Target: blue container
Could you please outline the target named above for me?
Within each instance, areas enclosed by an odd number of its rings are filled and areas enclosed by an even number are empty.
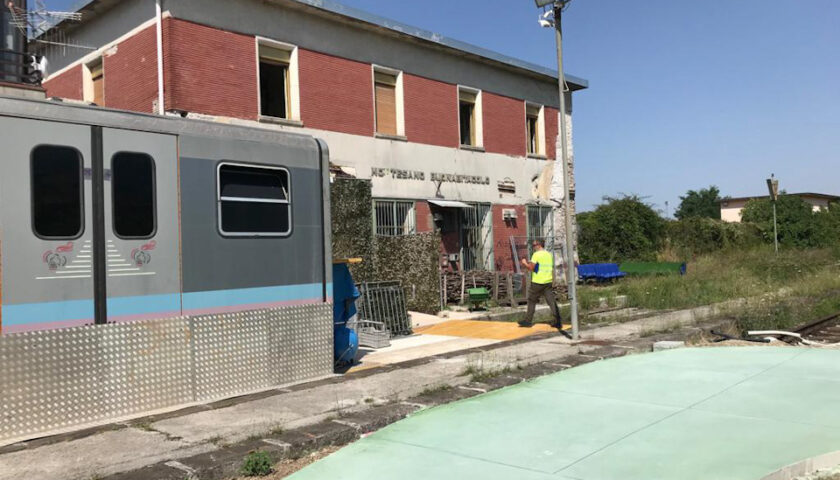
[[[356,312],[355,300],[361,295],[356,287],[346,264],[333,264],[333,288],[334,296],[333,300],[334,316],[334,357],[337,365],[353,364],[359,345],[357,333],[346,327],[347,322]]]
[[[355,331],[344,326],[336,326],[334,333],[335,364],[340,365],[345,365],[354,363],[355,358],[358,351],[359,345],[358,337]]]

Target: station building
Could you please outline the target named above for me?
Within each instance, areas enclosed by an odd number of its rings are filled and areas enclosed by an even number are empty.
[[[514,270],[511,240],[560,234],[552,230],[548,193],[557,152],[559,98],[555,71],[326,0],[161,0],[160,16],[153,0],[91,0],[81,8],[82,22],[61,22],[43,38],[62,46],[43,47],[51,65],[44,85],[48,96],[87,101],[104,107],[158,113],[159,71],[163,78],[164,111],[168,114],[312,134],[328,142],[332,164],[346,174],[371,180],[374,203],[372,226],[377,235],[394,236],[439,230],[442,236],[442,266],[448,270]],[[586,80],[567,75],[567,123],[571,126],[571,93],[588,87]],[[158,67],[158,52],[162,52],[162,67]]]

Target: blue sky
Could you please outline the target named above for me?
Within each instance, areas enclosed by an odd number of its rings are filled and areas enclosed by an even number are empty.
[[[724,195],[740,196],[764,193],[764,179],[773,171],[787,191],[810,191],[840,195],[840,17],[840,0],[720,0],[713,2],[678,0],[574,0],[564,15],[565,71],[590,80],[590,89],[576,95],[574,103],[574,139],[579,210],[591,209],[603,196],[631,192],[645,197],[663,211],[668,200],[671,214],[686,190],[718,185]],[[545,66],[556,67],[552,31],[537,27],[537,11],[532,0],[422,0],[341,0],[343,3]],[[72,0],[47,0],[50,8],[66,8]]]

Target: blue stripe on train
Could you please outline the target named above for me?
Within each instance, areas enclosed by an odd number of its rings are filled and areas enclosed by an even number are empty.
[[[2,321],[4,326],[25,325],[43,323],[50,323],[71,320],[92,319],[94,315],[94,308],[93,299],[75,300],[53,302],[45,302],[11,305],[5,303],[2,307]]]
[[[290,301],[320,299],[322,295],[323,284],[319,283],[294,285],[236,289],[183,293],[183,311],[207,309],[239,305],[253,305],[288,302]],[[327,296],[332,297],[332,283],[327,283]]]
[[[115,317],[150,314],[160,312],[166,312],[171,314],[173,312],[180,312],[181,308],[181,295],[177,294],[146,295],[140,296],[114,297],[107,299],[107,311],[109,317]]]
[[[211,309],[219,307],[320,299],[322,295],[322,283],[312,284],[266,287],[187,293],[183,295],[183,310]],[[45,302],[22,304],[2,304],[2,323],[8,326],[58,322],[71,320],[90,319],[94,318],[94,305],[91,299]],[[181,307],[179,294],[165,294],[108,298],[108,314],[115,317],[180,311]],[[332,299],[332,283],[327,283],[327,298]]]

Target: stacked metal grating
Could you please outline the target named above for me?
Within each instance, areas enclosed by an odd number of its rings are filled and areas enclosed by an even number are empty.
[[[405,292],[400,281],[391,281],[389,282],[364,282],[358,285],[361,295],[357,303],[360,320],[366,320],[383,323],[390,332],[391,336],[409,335],[413,332],[407,308]]]

